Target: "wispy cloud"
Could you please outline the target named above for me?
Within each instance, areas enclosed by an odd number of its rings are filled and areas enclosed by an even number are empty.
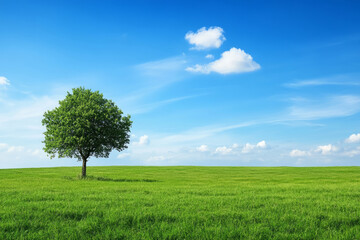
[[[285,87],[294,88],[309,87],[314,86],[333,85],[354,86],[360,86],[360,76],[352,75],[338,75],[336,76],[328,77],[311,79],[303,80],[296,81],[284,84]]]
[[[349,150],[344,152],[343,155],[347,156],[348,157],[352,157],[360,155],[360,146],[359,146],[354,149]]]
[[[58,105],[59,96],[43,96],[41,97],[28,99],[20,101],[9,100],[1,103],[5,108],[0,114],[0,123],[14,122],[17,121],[27,120],[43,116],[44,112]]]
[[[195,149],[200,152],[205,152],[209,151],[209,147],[208,146],[203,144],[203,145],[200,146]]]
[[[216,126],[209,126],[197,128],[194,128],[178,134],[170,135],[163,137],[161,141],[169,143],[174,142],[189,142],[194,141],[212,136],[217,133],[223,132],[228,130],[252,126],[260,123],[256,122],[244,122],[242,123],[232,125],[222,126],[214,127]]]
[[[3,86],[10,85],[10,81],[5,77],[4,76],[0,76],[0,86],[3,85]]]
[[[140,114],[149,112],[157,108],[173,103],[189,99],[197,97],[203,95],[193,95],[191,96],[185,96],[168,99],[156,102],[150,103],[145,104],[137,106],[134,106],[132,110],[130,108],[130,113],[133,114]]]
[[[45,111],[52,109],[58,105],[58,100],[63,98],[58,95],[41,96],[37,97],[26,95],[24,99],[20,100],[9,98],[0,101],[0,141],[7,141],[11,139],[14,141],[23,142],[27,141],[26,145],[32,145],[40,147],[41,143],[41,139],[43,136],[44,129],[41,123],[42,118]]]
[[[211,54],[207,54],[205,57],[205,58],[210,59],[214,59],[214,56]]]
[[[333,96],[325,99],[311,100],[304,100],[296,101],[293,106],[289,107],[289,114],[291,118],[298,120],[313,120],[327,118],[341,117],[350,116],[359,112],[360,112],[360,97],[352,95],[341,95],[339,96]]]
[[[135,66],[135,69],[141,73],[141,74],[146,75],[152,77],[164,77],[168,78],[172,76],[175,77],[177,72],[179,71],[183,71],[184,67],[186,63],[185,56],[183,55],[181,56],[172,57],[154,61],[152,61],[140,64]],[[167,74],[171,74],[170,76]],[[166,76],[163,75],[166,74]]]
[[[181,55],[144,63],[133,66],[133,73],[139,83],[134,84],[134,86],[140,86],[133,91],[129,91],[129,94],[121,96],[118,100],[120,102],[124,105],[130,106],[130,110],[139,113],[145,112],[152,109],[172,101],[176,101],[176,99],[170,100],[172,99],[166,100],[162,102],[158,102],[151,104],[148,103],[149,101],[145,104],[143,103],[146,98],[150,97],[173,83],[180,81],[184,79],[186,75],[184,70],[186,62],[185,55]]]

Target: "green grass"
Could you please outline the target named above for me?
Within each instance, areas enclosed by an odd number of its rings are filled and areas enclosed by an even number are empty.
[[[85,180],[78,179],[81,168],[52,168],[0,170],[0,239],[230,239],[360,239],[360,167],[298,168],[210,167],[88,167],[89,178]]]

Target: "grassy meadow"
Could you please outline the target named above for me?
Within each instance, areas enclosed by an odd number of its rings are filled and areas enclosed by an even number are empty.
[[[82,170],[77,167],[65,167],[63,168],[7,169],[0,170],[0,239],[360,239],[360,167],[293,168],[285,167],[141,167],[88,167],[89,179],[81,180],[77,177]]]

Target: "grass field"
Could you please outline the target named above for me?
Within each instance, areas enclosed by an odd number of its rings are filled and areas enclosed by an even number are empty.
[[[64,168],[12,169],[0,170],[0,239],[230,239],[360,239],[360,167],[299,168],[207,167],[88,167],[89,178],[85,180],[78,179],[81,168]]]

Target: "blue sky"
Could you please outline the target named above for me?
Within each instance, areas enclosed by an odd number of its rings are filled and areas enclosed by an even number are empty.
[[[132,115],[133,124],[131,142],[128,149],[120,153],[114,151],[108,159],[90,159],[89,165],[189,165],[252,166],[315,166],[360,165],[360,2],[354,1],[132,1],[0,1],[0,168],[56,166],[78,166],[76,159],[48,159],[41,149],[44,129],[40,124],[44,111],[54,108],[71,88],[82,86],[102,92],[106,98],[111,99],[126,113]]]

